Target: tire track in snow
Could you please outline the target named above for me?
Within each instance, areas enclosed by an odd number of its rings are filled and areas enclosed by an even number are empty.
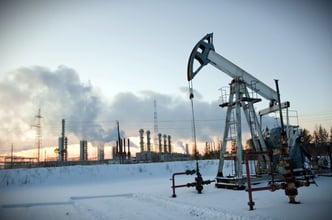
[[[89,196],[74,196],[70,197],[70,200],[82,200],[93,199],[108,198],[125,197],[132,197],[133,195],[133,193],[126,193],[122,194],[117,194],[105,195]]]
[[[249,220],[254,219],[258,220],[262,219],[262,220],[267,218],[260,216],[253,214],[246,216],[236,214],[224,209],[220,208],[216,208],[200,207],[196,205],[191,204],[187,202],[180,201],[173,198],[167,198],[160,196],[151,195],[151,194],[138,193],[133,195],[133,199],[150,204],[151,207],[158,206],[169,210],[169,213],[181,213],[186,213],[189,220],[190,219],[195,218],[205,220],[215,219],[234,220]],[[176,214],[175,214],[174,218],[177,218]]]
[[[113,211],[114,204],[120,205],[125,203],[123,202],[134,195],[131,193],[124,193],[122,194],[99,195],[83,196],[72,196],[68,199],[74,203],[72,205],[76,212],[80,213],[84,213],[84,220],[87,219],[110,220],[108,219],[122,219],[118,216],[113,216],[114,212]]]

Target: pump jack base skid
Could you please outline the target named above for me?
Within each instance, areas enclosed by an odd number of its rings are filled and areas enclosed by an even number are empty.
[[[246,188],[245,182],[246,180],[245,178],[233,177],[216,177],[216,181],[215,186],[217,188],[222,188],[236,190],[245,190]]]

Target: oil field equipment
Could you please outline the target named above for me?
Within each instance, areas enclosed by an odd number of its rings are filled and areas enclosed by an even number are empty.
[[[197,191],[199,194],[202,193],[203,187],[203,185],[206,185],[216,181],[214,180],[203,180],[202,176],[199,170],[199,167],[197,159],[196,161],[196,169],[189,170],[189,169],[183,172],[177,172],[172,174],[172,179],[171,177],[172,183],[172,197],[175,198],[176,196],[175,190],[176,188],[187,187],[195,187]],[[183,184],[177,185],[175,183],[175,176],[180,175],[191,175],[195,174],[196,173],[195,181],[190,183]]]
[[[172,197],[176,197],[175,190],[175,188],[184,187],[195,187],[198,193],[202,193],[203,187],[203,185],[209,184],[213,182],[215,182],[215,180],[206,180],[204,181],[201,174],[199,170],[199,165],[198,161],[199,157],[199,154],[197,150],[196,131],[195,120],[194,109],[193,100],[194,96],[193,89],[189,89],[189,97],[191,101],[192,119],[192,127],[194,146],[194,155],[196,162],[196,170],[186,170],[185,172],[181,172],[175,173],[172,176],[172,186],[173,192]],[[175,185],[175,176],[178,175],[189,175],[195,174],[196,172],[195,182],[179,185]]]
[[[187,79],[189,82],[189,89],[192,90],[192,80],[196,75],[205,65],[210,64],[232,78],[227,100],[218,106],[226,109],[226,118],[218,169],[215,186],[219,188],[241,189],[245,189],[248,184],[247,179],[249,172],[245,176],[243,170],[244,158],[254,157],[257,162],[256,173],[265,173],[280,176],[279,185],[273,183],[278,180],[271,181],[271,186],[265,189],[275,189],[280,188],[284,189],[285,193],[289,198],[289,203],[296,203],[297,188],[301,186],[307,186],[313,183],[312,176],[304,167],[303,154],[299,145],[301,141],[300,129],[289,125],[287,120],[287,125],[284,126],[282,114],[282,110],[285,108],[288,115],[289,102],[281,102],[279,90],[278,81],[275,79],[276,90],[272,89],[264,83],[222,56],[216,52],[213,43],[213,32],[203,37],[194,47],[190,55],[187,68]],[[262,133],[261,122],[256,114],[254,107],[255,103],[262,101],[257,95],[253,95],[253,93],[257,94],[261,97],[269,100],[269,107],[259,112],[260,116],[279,111],[281,127],[270,130],[268,135]],[[242,129],[241,108],[242,110],[251,135],[251,154],[245,155],[242,144]],[[225,176],[223,170],[225,160],[233,160],[235,167],[235,171],[234,175]],[[226,148],[228,143],[232,145],[233,149],[231,153],[226,153]],[[251,199],[251,209],[252,211],[253,203]]]

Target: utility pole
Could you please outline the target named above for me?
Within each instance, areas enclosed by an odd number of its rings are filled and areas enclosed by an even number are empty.
[[[11,144],[11,165],[10,165],[12,169],[13,167],[13,144]]]
[[[123,154],[122,143],[122,139],[120,134],[119,121],[116,121],[117,130],[118,138],[118,151],[117,151],[118,153],[120,164],[123,162]]]
[[[157,103],[155,99],[154,102],[154,146],[156,151],[156,147],[158,144],[158,125],[157,110]]]
[[[68,140],[65,134],[65,119],[62,119],[62,125],[61,142],[62,150],[60,151],[61,155],[61,161],[67,161],[67,152]]]
[[[35,116],[36,122],[37,123],[31,126],[36,128],[36,141],[37,153],[38,151],[37,156],[37,161],[39,164],[40,160],[40,156],[41,140],[42,135],[41,132],[41,118],[42,120],[41,111],[39,107],[38,113],[39,114]]]

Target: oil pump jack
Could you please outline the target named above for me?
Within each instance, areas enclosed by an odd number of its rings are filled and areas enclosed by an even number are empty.
[[[190,82],[205,65],[210,64],[232,78],[228,100],[219,106],[227,108],[226,115],[225,126],[220,154],[218,170],[216,178],[216,187],[221,188],[245,189],[246,178],[243,174],[243,160],[244,156],[242,143],[241,110],[242,109],[251,134],[252,150],[258,152],[269,151],[274,157],[269,157],[260,154],[257,160],[259,167],[266,169],[270,169],[272,176],[276,169],[281,177],[282,184],[272,186],[273,190],[277,188],[284,189],[290,203],[296,203],[297,188],[301,186],[307,186],[311,183],[307,177],[301,180],[297,179],[295,175],[295,170],[303,167],[303,162],[297,167],[293,166],[294,163],[293,158],[290,154],[293,150],[287,135],[298,135],[293,143],[297,143],[300,138],[298,132],[289,132],[292,126],[284,126],[282,114],[283,109],[288,110],[289,102],[281,102],[279,90],[278,81],[275,80],[276,86],[276,90],[271,88],[250,74],[219,54],[215,52],[213,41],[213,32],[203,37],[196,45],[191,52],[188,63],[187,72],[187,80]],[[262,132],[261,123],[257,116],[253,105],[263,99],[251,96],[252,92],[256,93],[262,97],[270,101],[268,107],[260,112],[260,116],[279,111],[281,126],[277,131],[278,133],[274,130],[274,138],[280,139],[273,145],[267,144],[266,139]],[[224,161],[230,159],[234,161],[235,169],[234,175],[225,176],[223,172]],[[230,142],[235,150],[230,154],[226,152],[227,142]],[[277,158],[277,160],[271,159],[272,158]],[[189,87],[193,84],[189,83]]]

